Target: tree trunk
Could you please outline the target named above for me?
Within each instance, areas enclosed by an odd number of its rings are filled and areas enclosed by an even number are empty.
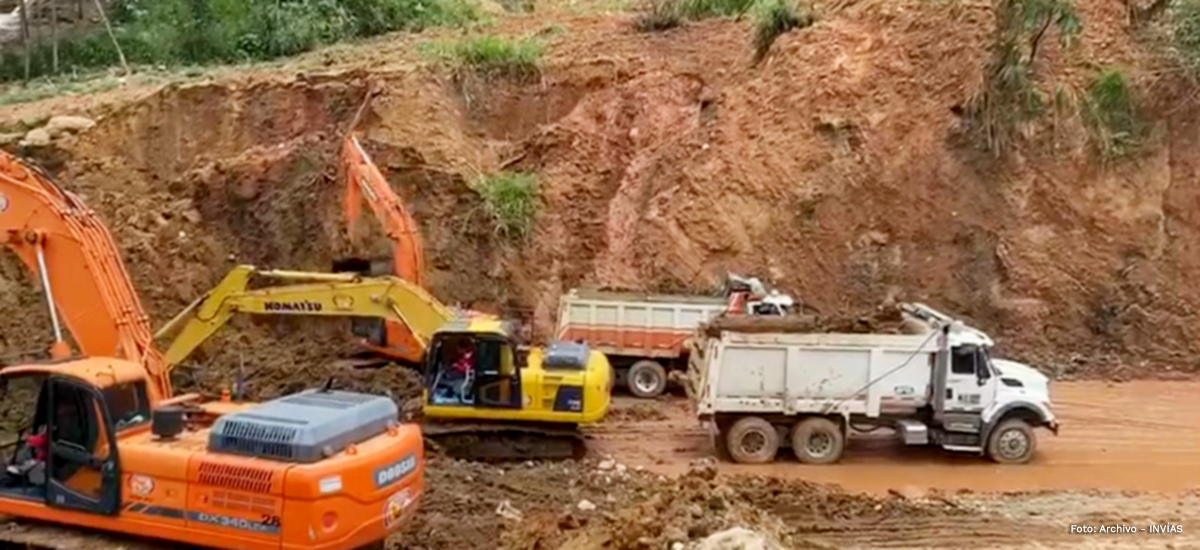
[[[52,50],[52,73],[57,75],[59,71],[58,32],[58,7],[57,9],[58,0],[51,0],[51,28]]]
[[[21,0],[19,3],[22,31],[22,38],[24,53],[24,80],[29,81],[31,74],[31,46],[28,10],[28,5],[31,0]]]
[[[104,24],[108,35],[114,46],[117,52],[124,76],[128,76],[130,73],[126,59],[113,31],[112,27],[102,5],[99,0],[94,0],[95,5]]]

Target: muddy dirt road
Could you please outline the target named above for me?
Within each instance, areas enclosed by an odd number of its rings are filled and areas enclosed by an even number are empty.
[[[1053,387],[1056,410],[1064,426],[1057,437],[1046,431],[1039,431],[1039,451],[1034,463],[1020,466],[1000,466],[974,456],[956,455],[929,448],[907,448],[893,441],[887,433],[854,438],[842,463],[831,466],[808,466],[797,463],[785,449],[778,463],[755,467],[722,462],[719,467],[721,474],[753,474],[840,484],[848,489],[884,494],[890,489],[917,494],[930,489],[988,491],[1076,490],[1087,489],[1176,492],[1200,489],[1200,381],[1142,381],[1119,383],[1089,382],[1058,382]],[[713,454],[710,436],[692,417],[686,399],[676,397],[653,406],[629,397],[619,397],[612,420],[596,430],[592,449],[627,463],[670,475],[685,471],[690,461]]]

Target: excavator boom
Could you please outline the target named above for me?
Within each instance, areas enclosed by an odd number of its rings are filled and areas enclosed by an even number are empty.
[[[154,347],[149,322],[121,259],[119,250],[107,228],[77,196],[54,183],[48,175],[4,152],[0,152],[0,242],[15,253],[39,280],[48,301],[55,337],[50,354],[60,358],[72,354],[63,331],[64,325],[81,353],[87,355],[123,358],[143,365],[159,396],[170,396],[171,388],[165,362]]]
[[[171,366],[181,362],[238,313],[252,314],[351,317],[387,319],[401,323],[409,329],[414,339],[402,351],[405,358],[415,363],[420,362],[435,331],[454,318],[454,313],[420,287],[405,280],[391,276],[366,278],[351,274],[328,274],[285,271],[259,271],[252,266],[239,266],[231,271],[220,283],[174,318],[157,333],[158,338],[176,335],[165,353],[165,359]],[[250,290],[248,284],[255,276],[294,284]]]
[[[365,200],[383,226],[389,239],[393,242],[393,253],[394,271],[396,275],[421,287],[425,284],[423,276],[424,263],[423,250],[415,222],[380,171],[372,162],[355,136],[349,135],[344,141],[342,151],[342,164],[345,174],[346,190],[344,207],[350,234],[353,239],[356,224],[360,214],[361,203]]]

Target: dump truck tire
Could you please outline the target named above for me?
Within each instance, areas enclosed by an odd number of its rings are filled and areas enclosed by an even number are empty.
[[[648,360],[642,360],[632,365],[626,375],[627,389],[635,396],[641,398],[653,398],[662,394],[665,390],[667,383],[667,376],[665,368],[656,361]]]
[[[1036,437],[1031,427],[1023,420],[1014,418],[1002,422],[990,433],[987,443],[987,454],[994,462],[1005,464],[1021,464],[1029,462],[1032,458],[1036,450]]]
[[[761,464],[773,461],[778,450],[779,444],[779,435],[774,426],[762,418],[756,417],[744,417],[733,423],[725,434],[725,442],[728,453],[735,462],[747,464]]]
[[[800,462],[810,464],[830,464],[839,461],[845,449],[845,434],[837,423],[827,418],[821,417],[809,417],[801,420],[794,425],[791,431],[791,444],[794,454]]]

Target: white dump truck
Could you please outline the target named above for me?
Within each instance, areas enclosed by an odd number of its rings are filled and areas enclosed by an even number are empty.
[[[1050,402],[1048,378],[1027,365],[990,357],[991,337],[919,303],[901,305],[908,330],[901,334],[767,333],[726,332],[694,338],[689,363],[689,391],[701,420],[713,427],[718,442],[737,463],[765,463],[774,459],[780,447],[790,447],[802,463],[825,464],[840,460],[851,432],[889,428],[907,445],[937,445],[947,450],[984,454],[1000,463],[1025,463],[1033,457],[1036,447],[1035,428],[1046,427],[1057,435],[1058,425]]]

